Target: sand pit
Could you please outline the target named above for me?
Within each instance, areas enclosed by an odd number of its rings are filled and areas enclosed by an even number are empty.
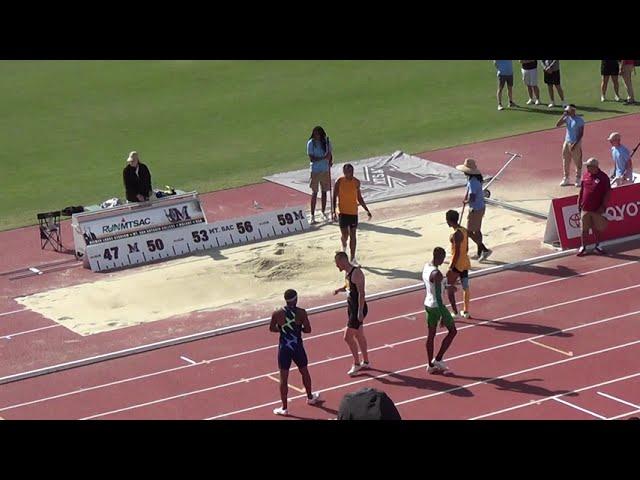
[[[343,275],[334,267],[333,254],[339,246],[339,228],[335,225],[324,225],[318,230],[277,240],[223,250],[110,274],[95,282],[47,291],[16,299],[22,305],[55,321],[81,335],[88,335],[187,314],[191,312],[260,305],[267,312],[281,304],[281,293],[288,288],[297,289],[304,304],[311,304],[314,297],[324,296],[343,283]],[[444,220],[444,211],[371,223],[360,222],[358,258],[366,273],[367,294],[415,283],[421,280],[421,271],[433,248],[439,245],[448,249],[449,230]],[[508,246],[522,240],[541,239],[544,228],[544,221],[514,213],[501,208],[489,207],[484,227],[486,244],[495,250],[491,261],[512,261],[501,256],[500,245]],[[481,265],[474,261],[472,267],[480,269]]]

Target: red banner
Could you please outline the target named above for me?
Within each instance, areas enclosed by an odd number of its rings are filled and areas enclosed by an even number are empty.
[[[601,240],[608,240],[620,238],[640,233],[640,183],[629,185],[612,189],[609,203],[604,215],[609,221],[607,229],[599,235]],[[563,249],[577,248],[580,244],[581,227],[577,204],[577,194],[573,196],[553,199],[545,236],[545,242],[552,243],[554,235],[553,226],[557,232],[557,239]],[[593,241],[591,236],[587,241]],[[549,225],[553,221],[556,225]]]

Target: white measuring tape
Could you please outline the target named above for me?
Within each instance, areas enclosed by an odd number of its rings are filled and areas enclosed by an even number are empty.
[[[309,230],[309,225],[302,206],[284,209],[257,215],[210,223],[195,224],[169,230],[153,232],[146,232],[126,238],[88,245],[86,251],[92,271],[102,271],[126,267],[189,254],[194,252],[249,243]]]

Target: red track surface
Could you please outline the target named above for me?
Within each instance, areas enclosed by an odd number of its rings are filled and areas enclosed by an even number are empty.
[[[559,392],[575,390],[640,372],[637,345],[612,348],[639,339],[636,314],[533,340],[574,355],[570,356],[530,342],[527,338],[640,310],[639,295],[635,288],[526,314],[521,312],[633,285],[638,275],[637,259],[635,250],[612,258],[567,259],[485,277],[473,282],[475,320],[459,323],[460,333],[448,355],[455,376],[427,376],[424,372],[424,320],[420,308],[422,292],[372,302],[367,331],[375,369],[350,380],[344,373],[351,363],[339,330],[344,327],[344,311],[314,315],[314,336],[334,332],[306,342],[312,365],[313,387],[324,391],[325,402],[322,408],[309,407],[299,400],[292,400],[290,411],[304,418],[332,418],[343,394],[369,384],[388,391],[406,418],[470,418],[521,404],[527,405],[488,418],[599,418],[584,409],[610,419],[635,408],[606,395],[640,406],[636,376],[547,401]],[[249,409],[223,418],[269,418],[277,398],[277,383],[264,375],[275,372],[275,337],[261,328],[0,386],[0,418],[82,418],[122,410],[99,418],[206,418]],[[227,312],[201,312],[110,332],[82,337],[33,312],[23,310],[13,297],[95,280],[97,275],[74,264],[72,257],[40,250],[35,226],[1,233],[0,284],[0,376],[214,328]],[[496,171],[504,160],[503,150],[515,150],[525,155],[508,175],[524,186],[534,172],[538,181],[555,181],[560,164],[557,146],[563,133],[558,129],[423,153],[424,157],[447,164],[459,163],[459,159],[472,154],[489,171]],[[266,209],[306,203],[308,196],[284,187],[266,183],[202,195],[204,207],[210,220],[255,213],[254,199]],[[606,133],[616,129],[629,137],[638,114],[588,124],[584,153],[607,158]],[[478,297],[615,265],[601,272],[484,299]],[[33,265],[52,273],[19,279],[20,272]],[[433,208],[441,208],[458,199],[444,195]],[[125,379],[168,369],[174,370],[137,380]],[[68,222],[64,224],[63,239],[71,240]],[[490,378],[520,371],[527,371],[490,382]],[[293,371],[290,382],[300,388],[299,376]],[[199,363],[192,367],[181,355]],[[580,356],[608,348],[612,349],[584,357]],[[109,387],[96,387],[107,382],[118,382]],[[528,370],[561,360],[566,362]],[[57,395],[61,398],[42,401],[37,400]],[[540,239],[531,239],[532,250]],[[290,397],[301,395],[292,388]],[[36,401],[21,408],[14,405]],[[542,399],[541,404],[527,402]],[[259,377],[245,382],[240,379]]]
[[[290,418],[326,419],[334,417],[342,395],[368,385],[385,390],[397,404],[404,419],[520,418],[575,419],[626,417],[640,412],[640,286],[636,281],[640,275],[639,248],[620,255],[575,257],[533,266],[530,271],[509,271],[477,279],[472,283],[474,319],[458,323],[459,333],[446,357],[454,374],[446,376],[426,374],[424,341],[425,327],[421,309],[422,291],[372,302],[366,328],[373,368],[353,378],[345,376],[351,362],[341,335],[346,315],[341,310],[312,316],[313,333],[305,341],[315,390],[321,391],[326,401],[319,407],[307,406],[299,392],[290,389]],[[0,415],[5,418],[201,419],[206,418],[252,419],[274,418],[271,410],[278,405],[278,384],[267,375],[275,375],[276,336],[262,327],[1,386]],[[294,370],[290,376],[293,387],[300,388],[300,377]],[[437,348],[444,332],[435,339]]]

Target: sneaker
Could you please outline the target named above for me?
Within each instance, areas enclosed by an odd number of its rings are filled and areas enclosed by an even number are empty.
[[[327,215],[324,212],[320,214],[321,216],[322,221],[327,221],[328,219]]]
[[[274,409],[273,412],[275,415],[286,416],[288,415],[288,410],[281,407]]]
[[[627,105],[632,105],[636,103],[635,100],[628,99],[622,104]]]
[[[535,105],[540,105],[541,103],[539,99],[535,99]]]
[[[436,360],[433,362],[435,366],[436,366],[441,370],[443,371],[448,370],[448,367],[444,361],[438,361]]]
[[[470,313],[467,311],[462,311],[461,314],[462,317],[466,319],[469,319],[470,317]]]
[[[620,97],[618,95],[614,95],[616,96],[614,97],[616,102],[619,102],[620,101]]]
[[[435,361],[433,366],[428,366],[427,368],[427,372],[431,374],[443,371],[441,369],[441,368],[436,365],[436,363]]]
[[[516,102],[511,101],[509,101],[509,107],[511,108],[519,106],[515,103]]]
[[[576,176],[575,183],[575,187],[580,187],[581,185],[581,176]]]
[[[317,404],[320,400],[320,394],[316,392],[317,393],[312,393],[312,397],[311,398],[307,398],[307,404],[312,405],[313,405]]]
[[[530,98],[529,99],[526,103],[528,105],[530,105],[534,103],[534,100]]]
[[[562,182],[561,180],[560,186],[566,186],[570,185],[570,183],[568,179],[568,177],[564,176]]]
[[[586,247],[582,246],[578,249],[577,256],[581,257],[585,255],[586,253]]]
[[[310,217],[310,222],[308,222],[312,225],[313,225],[318,223],[315,217],[315,215]]]
[[[485,249],[480,256],[480,261],[484,261],[485,260],[492,254],[492,250],[488,249]]]
[[[548,104],[548,108],[552,108],[555,107],[555,104],[552,102]]]
[[[347,373],[350,376],[354,376],[357,372],[361,370],[362,366],[360,365],[355,365],[355,363]]]
[[[504,109],[504,108],[500,103],[497,108],[498,111],[500,111]]]
[[[471,259],[476,260],[478,260],[480,257],[481,253],[479,253],[477,254],[472,256]]]
[[[602,99],[599,101],[603,102],[607,101],[606,100],[604,96],[602,94],[600,98]]]
[[[594,248],[594,252],[598,253],[598,254],[602,255],[606,254],[606,251],[598,245],[597,244]]]
[[[363,361],[361,365],[361,369],[369,369],[371,368],[370,364],[371,366],[370,362],[365,362]]]

